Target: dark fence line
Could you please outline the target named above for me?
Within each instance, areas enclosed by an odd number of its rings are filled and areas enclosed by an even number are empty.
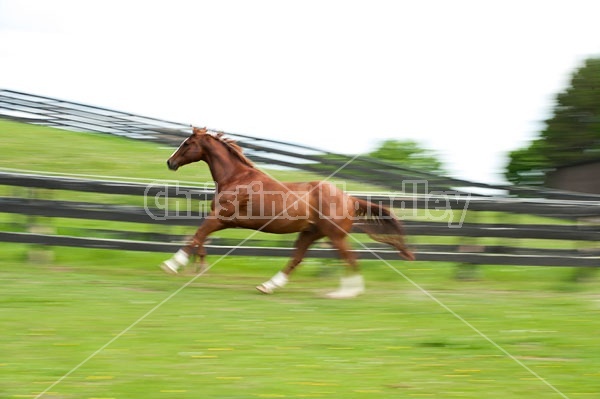
[[[479,245],[449,244],[418,244],[411,244],[411,249],[419,253],[438,253],[442,254],[451,253],[479,253],[486,252],[484,254],[534,256],[540,255],[541,250],[545,256],[568,257],[600,256],[600,248],[561,249],[551,248],[532,248],[501,245]],[[191,239],[191,233],[186,235],[125,230],[95,229],[70,227],[66,231],[65,236],[74,235],[79,238],[83,234],[101,239],[107,239],[163,243],[169,243],[175,245],[184,245]],[[279,235],[269,239],[241,239],[218,237],[209,237],[206,243],[215,246],[227,246],[232,247],[241,245],[245,247],[268,248],[293,248],[294,240]],[[388,246],[383,244],[370,242],[358,244],[351,240],[351,244],[359,249],[388,252],[392,249]]]
[[[192,238],[191,234],[184,235],[154,232],[123,230],[97,229],[70,227],[62,235],[67,236],[73,235],[79,238],[83,234],[101,239],[108,239],[149,242],[164,243],[169,243],[173,245],[184,245]],[[540,254],[540,248],[531,248],[500,245],[472,245],[450,244],[418,244],[411,244],[411,249],[419,253],[481,253],[503,255],[530,255],[534,256]],[[286,237],[276,236],[271,239],[240,239],[210,236],[205,243],[215,246],[227,246],[232,247],[242,245],[246,247],[269,248],[292,248],[294,241]],[[563,249],[543,248],[543,255],[563,257],[600,256],[600,248]],[[390,247],[383,244],[370,242],[364,243],[360,245],[354,243],[354,247],[361,249],[377,251],[390,251]],[[317,244],[317,248],[321,245]]]
[[[174,198],[185,198],[190,195],[195,199],[202,199],[211,200],[214,196],[214,189],[206,189],[201,187],[179,186],[165,182],[152,182],[146,183],[126,182],[103,180],[92,180],[79,178],[49,175],[6,172],[0,172],[0,185],[16,186],[34,188],[75,191],[110,194],[142,196],[146,195],[151,196],[166,196]]]
[[[187,212],[182,216],[173,216],[171,211],[160,209],[121,205],[112,205],[82,202],[0,197],[0,208],[3,212],[36,216],[99,220],[179,226],[198,226],[203,222],[205,214],[194,212]],[[565,240],[577,240],[600,241],[600,231],[596,226],[586,225],[509,224],[503,223],[494,224],[486,223],[466,223],[450,225],[446,222],[435,222],[408,220],[403,220],[407,235],[438,236],[487,237],[504,238],[531,238]],[[359,220],[353,227],[352,233],[360,233],[365,232],[363,226]],[[380,227],[376,225],[371,227],[376,229]]]
[[[465,222],[459,227],[457,223],[404,220],[407,235],[456,237],[461,243],[414,245],[419,261],[445,261],[481,264],[517,265],[574,266],[588,267],[600,265],[600,253],[596,250],[523,248],[516,246],[478,244],[478,237],[521,239],[543,239],[583,241],[591,242],[600,240],[600,229],[595,225],[483,223]],[[203,221],[203,212],[187,212],[188,203],[184,201],[185,217],[172,217],[172,209],[160,209],[149,207],[31,198],[0,197],[0,212],[33,216],[129,222],[146,224],[196,227]],[[600,203],[587,201],[522,200],[510,198],[467,198],[460,196],[446,198],[442,196],[418,197],[403,196],[389,197],[380,194],[358,196],[386,206],[392,206],[405,210],[458,211],[488,211],[533,214],[573,219],[582,218],[597,218],[600,213]],[[154,199],[179,198],[207,201],[214,197],[214,191],[203,188],[157,183],[137,183],[110,181],[97,181],[68,177],[0,172],[0,185],[53,190],[63,190],[122,195],[146,196],[154,207]],[[145,240],[138,241],[127,238],[141,233],[104,230],[103,234],[121,234],[126,239],[104,238],[89,238],[58,235],[15,232],[0,232],[0,241],[48,245],[145,251],[171,252],[180,247],[186,237],[175,235],[141,235]],[[274,256],[289,256],[291,249],[288,242],[263,245],[251,241],[238,248],[232,241],[214,240],[227,245],[210,245],[209,253],[215,255]],[[395,251],[375,245],[371,248],[356,250],[362,259],[400,259]],[[312,249],[308,256],[323,257],[337,257],[336,251],[329,249]],[[362,233],[364,222],[359,221],[352,232]]]
[[[368,200],[385,206],[403,209],[428,209],[432,211],[451,210],[489,211],[498,212],[524,213],[533,215],[572,219],[595,217],[600,217],[600,201],[560,200],[537,199],[537,200],[506,197],[476,197],[449,193],[445,195],[413,196],[406,195],[386,196],[378,194],[370,195],[355,195],[355,197]],[[167,182],[157,182],[141,183],[94,180],[67,177],[29,174],[5,172],[0,172],[0,185],[5,185],[49,189],[78,191],[109,194],[115,194],[167,198],[182,198],[193,200],[207,201],[214,199],[214,190],[201,187],[183,186]]]
[[[550,266],[565,267],[597,267],[600,260],[600,256],[592,256],[570,252],[563,255],[539,253],[535,254],[506,254],[455,252],[438,252],[418,251],[418,261],[433,261],[456,262],[475,264],[502,265]],[[6,242],[58,246],[151,252],[175,252],[181,247],[181,243],[153,242],[62,236],[28,233],[0,232],[0,241]],[[210,245],[205,246],[209,255],[290,257],[292,253],[292,248]],[[382,249],[359,249],[354,251],[360,259],[381,260],[399,260],[398,252]],[[307,257],[324,258],[338,258],[337,251],[333,249],[312,248],[307,251]]]

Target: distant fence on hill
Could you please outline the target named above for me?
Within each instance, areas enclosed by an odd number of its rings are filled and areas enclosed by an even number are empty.
[[[600,202],[564,200],[473,197],[442,198],[434,196],[355,195],[402,211],[431,209],[439,213],[448,210],[467,213],[466,219],[462,216],[460,226],[444,220],[404,220],[407,236],[420,237],[422,242],[413,245],[419,261],[440,261],[476,264],[594,267],[600,266],[600,251],[595,244],[600,238]],[[81,219],[109,222],[127,222],[158,226],[189,226],[191,235],[205,216],[202,212],[192,212],[183,218],[169,217],[169,208],[165,206],[153,206],[125,205],[112,202],[94,202],[52,199],[47,193],[58,190],[151,198],[192,198],[196,201],[210,201],[214,196],[214,191],[199,187],[189,187],[104,180],[92,180],[52,175],[0,172],[0,186],[29,191],[35,195],[0,195],[0,213],[30,217]],[[10,231],[0,231],[0,241],[33,244],[142,251],[171,252],[177,250],[186,239],[184,235],[156,232],[145,232],[90,228],[72,235],[17,229]],[[280,242],[276,245],[255,240],[243,242],[223,239],[213,239],[207,248],[210,255],[274,256],[290,256],[292,242]],[[369,248],[356,249],[361,259],[399,259],[397,252],[378,244],[369,244]],[[514,221],[517,214],[542,216],[565,220],[551,224],[519,223]],[[498,223],[477,223],[476,215],[482,212],[493,212],[501,215]],[[338,257],[334,249],[316,248],[309,251],[308,256],[325,258]],[[561,240],[562,245],[531,246],[531,240]],[[361,224],[357,223],[353,232],[361,233]],[[434,237],[446,237],[443,243]]]
[[[247,156],[255,162],[281,166],[307,171],[327,176],[335,174],[336,178],[373,184],[395,191],[426,193],[430,190],[443,191],[475,192],[482,189],[538,198],[578,200],[600,200],[600,195],[591,195],[544,188],[537,188],[475,182],[438,175],[363,156],[356,157],[328,152],[309,146],[233,133],[225,132],[243,147]],[[154,141],[171,145],[177,145],[190,134],[190,127],[186,124],[54,98],[4,89],[0,89],[0,117],[27,123],[72,130],[98,132],[141,140]],[[427,181],[427,187],[420,185],[405,185],[406,181]]]

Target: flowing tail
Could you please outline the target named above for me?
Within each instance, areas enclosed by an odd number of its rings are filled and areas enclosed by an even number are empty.
[[[415,255],[407,247],[404,241],[404,230],[401,223],[393,214],[390,210],[380,205],[353,197],[354,206],[356,210],[356,216],[366,216],[365,224],[361,225],[364,232],[368,234],[373,240],[390,245],[397,249],[402,257],[410,261],[415,260]]]

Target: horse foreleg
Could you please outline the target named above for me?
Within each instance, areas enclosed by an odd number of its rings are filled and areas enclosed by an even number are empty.
[[[198,229],[189,244],[177,251],[173,256],[173,257],[162,263],[161,268],[166,272],[170,274],[177,274],[179,269],[186,266],[189,262],[190,255],[197,255],[199,259],[199,266],[196,270],[200,269],[202,271],[205,266],[205,260],[206,252],[204,248],[204,243],[208,235],[225,227],[219,219],[209,216]]]
[[[312,243],[322,237],[325,236],[316,230],[308,230],[301,232],[297,240],[296,240],[294,252],[292,257],[284,269],[278,273],[269,280],[255,288],[265,294],[272,294],[275,290],[275,289],[284,287],[288,283],[289,276],[302,261],[307,250]]]
[[[186,266],[189,261],[189,252],[186,252],[185,248],[181,248],[169,259],[163,262],[160,266],[162,270],[169,274],[177,274],[179,269]]]

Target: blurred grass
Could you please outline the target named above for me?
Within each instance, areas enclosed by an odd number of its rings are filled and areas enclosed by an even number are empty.
[[[373,261],[362,261],[368,288],[366,295],[349,301],[326,301],[320,296],[337,285],[338,272],[322,274],[328,266],[312,259],[295,274],[289,286],[272,296],[262,296],[252,288],[280,269],[284,259],[231,257],[221,259],[212,255],[213,268],[139,322],[48,392],[43,398],[170,398],[185,397],[260,398],[284,397],[370,398],[374,397],[503,398],[560,397],[545,384],[386,265]],[[0,244],[4,259],[0,274],[2,333],[0,337],[0,397],[12,398],[36,396],[191,280],[191,276],[166,277],[156,266],[165,256],[135,252],[55,248],[56,260],[46,265],[25,262],[26,246]],[[398,261],[391,264],[568,397],[598,397],[600,393],[600,350],[598,343],[600,300],[595,283],[577,284],[566,282],[567,268],[485,267],[485,279],[469,283],[452,281],[453,264],[411,264]]]

